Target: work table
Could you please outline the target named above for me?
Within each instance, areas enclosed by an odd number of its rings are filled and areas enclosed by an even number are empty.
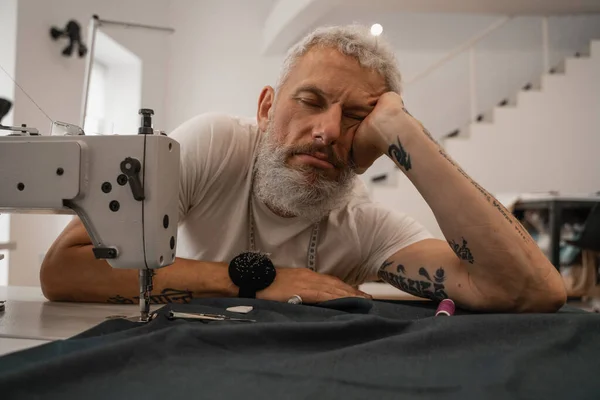
[[[56,340],[67,339],[95,326],[110,317],[118,316],[135,317],[139,315],[139,305],[84,303],[50,302],[43,295],[40,287],[0,286],[0,301],[5,301],[5,310],[0,312],[0,355],[44,344]],[[406,300],[419,299],[386,284],[372,282],[361,285],[360,289],[378,299]],[[151,308],[152,312],[161,306],[156,304]]]
[[[139,305],[131,305],[74,303],[50,302],[43,295],[40,287],[0,286],[0,301],[5,300],[5,309],[0,314],[0,356],[7,353],[43,344],[51,341],[69,338],[95,326],[109,317],[117,315],[133,316],[139,314]]]

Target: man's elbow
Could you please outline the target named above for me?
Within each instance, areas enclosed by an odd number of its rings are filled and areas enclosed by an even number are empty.
[[[69,288],[67,287],[68,281],[65,277],[63,272],[60,271],[60,265],[63,264],[59,257],[54,254],[49,252],[45,257],[42,263],[40,271],[40,284],[43,295],[50,301],[67,301],[68,299]]]
[[[489,284],[478,290],[479,293],[486,293],[486,295],[480,297],[481,303],[479,303],[473,308],[494,312],[517,313],[554,313],[564,306],[567,300],[567,292],[562,278],[556,269],[553,270],[543,280],[534,276],[521,275],[518,280],[514,279],[504,281],[502,285],[495,284],[491,288]]]
[[[567,293],[564,284],[561,278],[561,281],[554,284],[549,287],[547,291],[545,291],[538,295],[539,299],[532,308],[531,312],[546,313],[552,313],[556,312],[560,309],[566,304],[567,298]]]
[[[567,292],[563,281],[559,273],[553,271],[550,275],[550,278],[546,279],[541,282],[537,281],[525,287],[519,303],[514,305],[517,312],[538,313],[554,313],[561,309],[566,304],[567,298]]]

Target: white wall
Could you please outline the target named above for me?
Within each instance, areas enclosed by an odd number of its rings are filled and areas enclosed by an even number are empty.
[[[17,14],[17,0],[0,0],[0,42],[0,64],[6,72],[0,71],[0,97],[7,99],[14,102],[14,83],[6,73],[13,77],[15,77],[16,50]],[[0,214],[0,243],[7,242],[10,240],[10,215],[6,214]],[[7,251],[0,252],[5,256],[3,260],[0,260],[0,285],[6,285],[8,281],[8,265],[11,254]],[[2,125],[12,125],[14,110],[14,104],[11,110],[2,121]],[[0,131],[0,136],[9,133],[6,131]]]
[[[220,111],[254,116],[257,96],[263,84],[274,84],[283,55],[266,57],[261,54],[259,44],[262,37],[262,28],[272,1],[255,1],[251,3],[233,0],[218,3],[188,1],[173,2],[171,19],[178,25],[171,51],[168,128],[172,129],[192,116],[205,111]],[[405,80],[409,80],[443,57],[449,52],[503,17],[497,15],[455,14],[382,13],[377,10],[365,10],[359,15],[354,11],[340,7],[321,18],[315,25],[345,24],[355,22],[366,24],[383,23],[385,33],[396,49],[396,54]],[[488,111],[503,98],[511,96],[526,83],[539,77],[542,72],[542,21],[540,17],[529,16],[515,18],[479,44],[476,49],[478,112]],[[457,128],[464,128],[471,117],[469,83],[469,58],[467,53],[458,56],[422,81],[405,85],[404,95],[407,106],[428,128],[434,136],[442,136]],[[591,37],[600,37],[600,15],[549,17],[550,65],[556,65],[565,55],[586,49]],[[366,181],[374,175],[391,171],[395,167],[385,159],[380,159],[364,177]],[[307,26],[306,31],[315,27]]]
[[[559,191],[565,194],[579,193],[590,194],[600,191],[600,97],[600,40],[595,42],[595,53],[591,58],[567,59],[565,75],[544,75],[540,92],[523,92],[519,94],[516,108],[499,108],[495,110],[494,124],[474,125],[470,138],[449,140],[446,145],[447,151],[471,176],[492,193],[506,194],[533,191]]]
[[[206,111],[221,111],[235,114],[254,115],[258,93],[264,84],[274,84],[283,55],[267,57],[260,54],[261,30],[272,1],[252,1],[197,2],[180,0],[172,4],[171,20],[177,21],[178,31],[174,36],[170,59],[169,109],[168,128],[172,129],[190,117]],[[401,70],[405,79],[411,78],[502,17],[493,15],[384,13],[373,10],[358,15],[340,7],[318,21],[319,25],[380,22],[396,49]],[[528,81],[539,77],[542,72],[542,26],[541,17],[517,17],[477,46],[477,83],[478,111],[487,111],[506,96],[511,96]],[[405,87],[405,100],[411,112],[421,120],[435,136],[440,136],[466,124],[470,117],[468,54],[462,54],[424,80]],[[555,65],[566,55],[585,49],[591,37],[600,37],[600,15],[549,18],[550,64]],[[414,216],[438,237],[443,237],[431,210],[409,181],[397,171],[392,179],[394,187],[372,188],[375,200]],[[393,164],[383,156],[366,176],[393,169]]]
[[[0,96],[14,102],[14,83],[6,73],[13,77],[15,76],[16,50],[17,14],[17,0],[0,0],[0,39],[0,64],[6,72],[0,71]],[[14,112],[14,103],[13,108],[1,122],[5,125],[11,125]],[[5,133],[0,132],[0,135]]]
[[[366,10],[358,17],[354,12],[341,10],[333,11],[317,23],[322,24],[341,24],[357,22],[369,25],[376,22],[381,23],[388,38],[396,48],[396,54],[404,79],[408,81],[502,17],[491,15],[390,13],[383,15],[375,10]],[[533,16],[515,18],[480,42],[475,48],[477,112],[489,112],[502,98],[512,98],[528,82],[538,82],[543,72],[542,33],[542,18]],[[462,53],[424,79],[413,84],[405,84],[403,96],[408,109],[429,129],[433,136],[440,137],[460,127],[463,133],[471,116],[469,82],[469,53]],[[388,173],[390,182],[373,186],[371,190],[374,200],[412,215],[437,237],[444,238],[432,212],[419,193],[387,157],[383,157],[364,175],[365,180],[382,173]],[[556,66],[567,56],[572,56],[576,51],[589,52],[590,38],[600,38],[600,15],[550,17],[548,21],[549,43],[549,65]],[[474,170],[497,168],[485,156],[474,159]],[[586,166],[584,161],[575,159],[570,166],[575,171]],[[569,190],[573,187],[566,181],[554,187],[559,190]],[[580,131],[571,132],[580,142],[586,140]],[[521,190],[534,190],[534,179],[525,181],[531,184]],[[541,160],[536,153],[529,161],[535,163]],[[491,180],[492,189],[497,183]]]
[[[541,91],[518,91],[516,107],[494,108],[494,123],[472,124],[470,137],[449,139],[445,143],[446,150],[473,179],[499,198],[510,198],[521,193],[557,191],[567,195],[579,194],[588,195],[600,191],[600,134],[600,40],[594,42],[594,52],[591,58],[571,58],[566,61],[565,75],[543,75]],[[399,182],[396,187],[373,187],[373,199],[388,206],[401,209],[418,219],[437,237],[444,238],[432,212],[420,195],[402,173],[398,171],[394,175]]]
[[[204,112],[215,111],[255,117],[259,93],[264,85],[274,85],[283,56],[265,57],[261,55],[262,35],[262,28],[273,1],[269,0],[242,1],[238,0],[210,1],[180,0],[171,3],[171,21],[177,28],[177,32],[173,35],[169,60],[168,125],[170,131],[187,119]]]
[[[168,25],[168,0],[129,0],[125,1],[109,0],[100,1],[88,0],[55,0],[49,1],[19,0],[17,37],[16,79],[52,119],[79,124],[85,65],[85,59],[76,57],[67,58],[60,54],[66,43],[52,41],[49,32],[51,26],[64,27],[69,19],[76,19],[82,26],[85,44],[87,41],[87,26],[92,15],[96,14],[105,19],[164,26]],[[162,129],[166,120],[166,78],[168,35],[146,30],[105,27],[101,29],[124,46],[139,56],[143,63],[142,106],[155,109],[155,128]],[[11,239],[17,242],[18,249],[11,254],[9,277],[9,285],[39,285],[39,267],[46,251],[71,217],[16,214],[11,216]],[[30,126],[36,126],[41,132],[49,133],[50,122],[19,90],[16,94],[14,124],[26,123]]]
[[[408,81],[438,60],[503,17],[498,15],[436,14],[403,13],[395,12],[382,14],[376,10],[366,10],[361,16],[350,10],[336,9],[321,19],[318,24],[343,24],[356,22],[368,25],[378,22],[384,26],[384,33],[395,47],[398,61],[405,80]],[[542,72],[542,17],[517,17],[476,45],[476,55],[478,112],[487,111],[504,97],[512,95],[528,81],[539,77]],[[423,81],[412,84],[405,84],[404,96],[409,109],[425,123],[434,136],[441,136],[467,123],[469,116],[469,59],[466,53],[455,58]],[[566,56],[578,51],[587,49],[591,38],[600,38],[600,15],[553,17],[549,18],[549,33],[550,65],[556,64]]]

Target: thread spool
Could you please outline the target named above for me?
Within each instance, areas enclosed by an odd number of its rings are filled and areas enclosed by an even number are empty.
[[[440,302],[436,311],[435,316],[451,316],[454,314],[455,310],[455,306],[454,302],[450,299],[445,299]]]

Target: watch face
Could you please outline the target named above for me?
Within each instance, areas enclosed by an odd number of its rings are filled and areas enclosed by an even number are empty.
[[[269,286],[275,278],[276,272],[275,268],[270,259],[264,254],[252,252],[246,252],[235,257],[231,262],[229,266],[229,274],[234,284],[238,286],[255,290],[261,290]]]

